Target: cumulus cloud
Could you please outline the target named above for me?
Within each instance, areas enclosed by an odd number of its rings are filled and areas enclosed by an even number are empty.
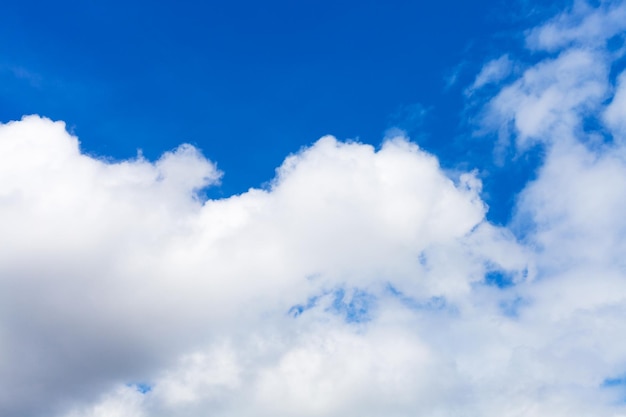
[[[158,377],[155,371],[174,364],[177,357],[240,332],[247,333],[273,322],[294,321],[289,309],[318,297],[314,305],[334,297],[328,308],[338,316],[351,314],[355,289],[374,300],[391,286],[405,295],[427,300],[433,297],[463,297],[473,280],[480,280],[480,263],[473,266],[477,272],[469,278],[445,257],[449,249],[469,258],[461,240],[483,219],[485,208],[478,196],[479,182],[470,174],[461,175],[456,184],[442,173],[435,159],[403,138],[390,138],[379,150],[357,143],[341,143],[329,136],[285,160],[269,190],[253,190],[227,199],[202,201],[197,191],[219,180],[220,172],[193,147],[184,145],[153,163],[141,159],[112,163],[81,154],[77,139],[66,132],[63,124],[38,117],[30,117],[1,126],[1,158],[2,260],[2,371],[3,413],[50,413],[49,407],[72,399],[89,399],[114,382],[130,383]],[[159,387],[181,387],[181,383],[162,383]],[[338,289],[346,292],[339,300]],[[129,389],[120,388],[122,397]]]
[[[619,336],[626,331],[626,219],[626,164],[622,125],[623,77],[612,78],[620,55],[598,40],[616,36],[620,3],[603,3],[597,8],[581,4],[527,34],[527,45],[549,51],[485,103],[482,130],[508,135],[521,153],[534,144],[544,148],[544,160],[535,177],[518,196],[512,224],[501,228],[486,221],[480,182],[471,171],[450,179],[434,158],[404,137],[387,138],[380,148],[326,137],[286,158],[269,187],[218,200],[203,200],[201,190],[218,182],[222,173],[193,146],[184,145],[153,162],[140,158],[115,163],[85,155],[62,123],[34,116],[0,126],[0,415],[79,417],[151,416],[409,416],[569,416],[626,415],[626,346]],[[483,70],[485,83],[498,78],[489,63]]]

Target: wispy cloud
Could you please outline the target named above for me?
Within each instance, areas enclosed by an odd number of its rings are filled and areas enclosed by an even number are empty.
[[[30,86],[37,88],[41,86],[43,79],[41,75],[26,68],[22,66],[5,64],[0,64],[0,72],[4,72],[10,74],[17,79],[22,80],[28,82]]]
[[[586,1],[575,1],[571,9],[555,17],[547,23],[528,31],[526,41],[529,48],[537,50],[544,50],[554,52],[564,48],[579,47],[605,48],[607,40],[615,36],[623,37],[626,29],[626,6],[620,1],[601,1],[596,8]]]
[[[507,54],[496,59],[492,60],[485,64],[475,79],[473,84],[466,90],[466,94],[471,95],[474,91],[483,87],[488,84],[497,83],[501,81],[510,74],[513,68],[513,63]]]

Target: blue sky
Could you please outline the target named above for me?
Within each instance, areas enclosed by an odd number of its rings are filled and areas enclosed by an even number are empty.
[[[327,134],[379,145],[387,129],[398,126],[406,130],[422,147],[436,154],[447,168],[491,169],[491,140],[472,139],[471,113],[462,93],[487,59],[497,57],[505,47],[524,54],[520,31],[555,12],[557,4],[489,1],[447,3],[402,1],[380,2],[273,1],[267,2],[66,2],[8,3],[0,18],[0,51],[0,120],[6,122],[31,113],[65,121],[88,153],[118,159],[133,157],[139,148],[150,160],[186,141],[198,147],[225,172],[221,187],[211,189],[211,196],[224,197],[268,182],[285,156]],[[499,222],[507,222],[511,188],[518,192],[533,163],[506,170],[498,179],[488,178],[489,192],[507,197],[490,199],[492,216]]]
[[[3,6],[0,23],[0,415],[32,417],[246,417],[404,417],[408,415],[487,417],[540,416],[563,417],[626,416],[626,299],[626,2],[617,0],[544,2],[523,0],[438,3],[406,2],[176,2],[13,2]]]

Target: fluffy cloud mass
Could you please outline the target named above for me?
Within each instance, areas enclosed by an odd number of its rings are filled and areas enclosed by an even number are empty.
[[[470,172],[450,178],[434,158],[404,137],[387,137],[380,148],[326,137],[286,158],[269,187],[218,200],[204,200],[202,190],[220,181],[221,172],[193,146],[184,145],[153,162],[141,158],[113,163],[81,153],[78,140],[67,132],[63,123],[32,116],[0,126],[0,415],[78,417],[159,416],[488,416],[626,416],[626,303],[626,124],[626,75],[620,75],[626,6],[609,2],[594,8],[581,3],[527,34],[527,45],[542,58],[532,63],[517,62],[511,54],[487,64],[470,89],[475,99],[486,85],[499,88],[484,104],[479,130],[498,135],[498,147],[513,146],[517,155],[539,146],[545,155],[535,177],[518,196],[513,219],[505,228],[487,222],[479,178]]]

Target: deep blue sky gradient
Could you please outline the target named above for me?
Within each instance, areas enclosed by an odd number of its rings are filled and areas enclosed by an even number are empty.
[[[485,180],[485,199],[491,205],[490,217],[500,224],[507,221],[514,196],[537,165],[532,155],[501,168],[492,164],[491,138],[472,138],[472,111],[462,93],[484,63],[507,50],[523,55],[521,31],[552,14],[567,2],[511,2],[496,0],[433,2],[397,0],[389,1],[193,1],[64,1],[54,2],[35,1],[6,2],[0,15],[0,121],[5,122],[32,113],[66,121],[69,129],[79,136],[85,152],[115,159],[134,157],[140,148],[150,160],[186,141],[197,146],[226,173],[221,186],[208,192],[210,197],[226,196],[260,186],[271,178],[285,156],[327,134],[379,145],[386,130],[394,126],[404,128],[419,145],[436,154],[447,169],[480,169]]]

